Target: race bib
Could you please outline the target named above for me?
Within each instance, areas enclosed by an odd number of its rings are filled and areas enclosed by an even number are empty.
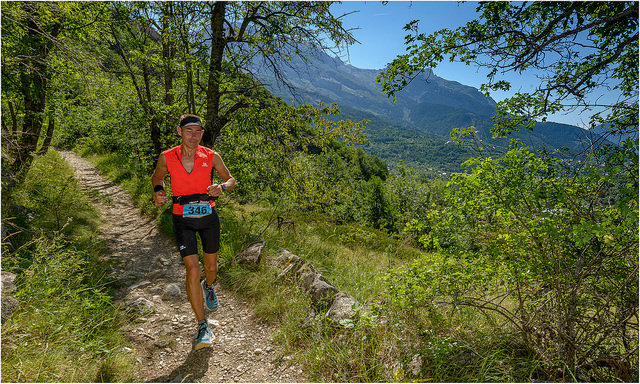
[[[205,216],[212,214],[212,208],[210,204],[206,202],[202,202],[198,203],[185,204],[183,207],[183,217],[197,218]]]

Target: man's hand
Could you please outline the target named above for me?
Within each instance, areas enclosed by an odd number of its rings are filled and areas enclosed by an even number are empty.
[[[161,190],[156,192],[155,192],[153,196],[154,202],[156,206],[159,206],[166,202],[168,200],[166,194],[167,193],[163,190]]]
[[[220,184],[212,184],[207,187],[207,193],[209,196],[216,197],[220,196],[223,192],[222,185]]]

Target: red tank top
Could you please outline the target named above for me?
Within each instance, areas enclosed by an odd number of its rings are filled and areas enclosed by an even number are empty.
[[[216,151],[202,146],[198,146],[195,156],[193,169],[189,174],[185,169],[181,160],[181,145],[162,152],[164,153],[171,182],[171,191],[173,196],[177,196],[207,193],[207,186],[211,185],[214,170],[213,165],[213,156]],[[183,210],[183,206],[179,204],[173,204],[172,213],[181,215]],[[211,206],[215,207],[215,201],[209,201]]]

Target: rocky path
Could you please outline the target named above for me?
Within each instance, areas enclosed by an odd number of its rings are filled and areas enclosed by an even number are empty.
[[[139,380],[149,382],[305,382],[302,369],[287,357],[279,355],[277,348],[271,341],[274,326],[262,324],[253,316],[251,307],[239,297],[219,284],[215,287],[221,305],[216,312],[206,314],[216,338],[212,347],[193,352],[191,347],[197,324],[187,299],[184,286],[185,272],[181,259],[172,239],[159,231],[153,219],[143,217],[125,191],[105,178],[87,161],[71,152],[61,152],[62,156],[71,164],[82,187],[89,192],[105,223],[101,229],[102,237],[109,246],[109,257],[113,262],[113,278],[122,283],[116,298],[119,305],[152,311],[125,328],[142,375]]]

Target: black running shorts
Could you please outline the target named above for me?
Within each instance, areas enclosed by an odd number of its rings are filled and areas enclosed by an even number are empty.
[[[198,253],[196,233],[200,234],[204,253],[215,253],[219,251],[220,237],[220,224],[218,215],[216,209],[213,207],[213,213],[204,217],[196,218],[186,218],[181,215],[173,214],[173,229],[179,251],[182,257]]]

